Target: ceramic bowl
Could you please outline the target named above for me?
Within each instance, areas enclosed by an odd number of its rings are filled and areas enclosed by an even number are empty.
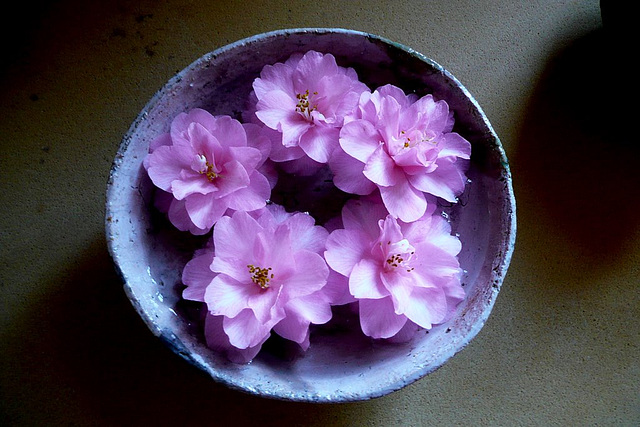
[[[412,49],[374,35],[350,30],[314,28],[275,31],[241,40],[202,56],[167,82],[147,104],[123,139],[114,161],[107,188],[106,233],[109,251],[122,278],[127,296],[150,330],[174,351],[218,381],[238,390],[276,399],[316,402],[339,402],[365,400],[385,395],[401,388],[434,371],[467,345],[482,328],[492,309],[509,265],[516,235],[515,204],[509,167],[500,141],[479,105],[458,80],[437,63]],[[467,296],[452,319],[426,333],[421,330],[408,343],[396,344],[372,340],[363,336],[355,319],[346,314],[312,331],[310,348],[302,354],[278,345],[266,345],[258,356],[248,365],[234,364],[206,347],[194,308],[180,299],[182,268],[202,241],[174,230],[153,207],[153,187],[142,166],[150,141],[168,130],[173,116],[196,107],[204,108],[215,115],[226,114],[239,118],[251,89],[251,83],[265,65],[285,61],[293,52],[312,50],[334,54],[339,65],[353,67],[361,80],[371,88],[390,83],[420,95],[431,93],[437,98],[446,100],[456,116],[455,130],[472,143],[472,156],[468,175],[470,182],[458,205],[443,207],[462,243],[460,262],[465,271],[463,281]]]

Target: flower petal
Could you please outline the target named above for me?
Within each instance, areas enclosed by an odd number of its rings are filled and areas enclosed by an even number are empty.
[[[359,312],[361,328],[365,335],[375,338],[390,338],[399,332],[403,327],[407,321],[407,317],[395,313],[391,298],[384,298],[380,299],[363,299],[359,300]]]
[[[306,296],[292,300],[288,303],[286,307],[288,315],[294,315],[310,323],[317,324],[323,324],[327,322],[331,319],[332,315],[331,306],[323,288],[322,290]]]
[[[272,149],[274,145],[274,140],[276,140],[281,147],[281,134],[278,132],[263,125],[259,125],[251,123],[242,123],[247,136],[247,146],[259,150],[262,158],[261,163],[256,166],[257,168],[270,157]]]
[[[217,187],[217,191],[211,194],[216,198],[220,198],[225,196],[249,185],[250,181],[248,172],[242,164],[242,163],[237,160],[231,160],[223,165],[221,175],[213,180]]]
[[[205,234],[210,230],[210,226],[201,228],[197,227],[193,222],[186,209],[186,200],[178,200],[172,197],[168,210],[167,215],[171,223],[180,231],[187,231],[195,235],[201,235]]]
[[[457,133],[448,133],[441,136],[439,143],[441,147],[440,154],[441,157],[451,156],[466,159],[470,159],[471,149],[471,144],[465,139]]]
[[[197,194],[197,193],[189,196],[185,201],[185,208],[191,220],[196,227],[202,229],[210,229],[222,216],[226,212],[227,208],[225,204],[211,198],[207,195]]]
[[[248,269],[246,260],[241,258],[231,257],[225,257],[215,256],[210,264],[210,269],[217,273],[223,273],[240,282],[247,282],[250,276]]]
[[[172,142],[170,133],[166,133],[161,135],[155,139],[150,143],[149,150],[151,152],[155,151],[158,148],[162,146],[168,146],[172,145]],[[148,156],[147,158],[146,156],[145,161],[146,162],[147,160]],[[146,168],[146,164],[145,162],[145,166]]]
[[[286,225],[290,228],[292,236],[296,236],[292,243],[292,249],[295,253],[300,250],[307,250],[321,254],[324,250],[328,234],[327,230],[323,227],[315,225],[315,221],[313,217],[304,213],[295,213],[286,219]]]
[[[414,274],[406,271],[395,271],[386,272],[380,276],[385,286],[390,292],[396,314],[404,314],[408,306],[411,302],[412,289],[415,287]]]
[[[254,171],[250,177],[249,185],[230,194],[225,198],[225,202],[231,209],[241,211],[252,211],[264,207],[269,196],[270,198],[271,186],[266,177],[257,171]]]
[[[452,203],[456,203],[456,196],[462,192],[466,184],[466,179],[463,172],[457,167],[455,162],[447,158],[443,159],[439,159],[437,163],[439,167],[432,172],[408,176],[411,185],[418,190],[440,197]]]
[[[229,339],[223,328],[223,316],[215,316],[208,313],[205,319],[205,337],[207,346],[216,351],[226,354],[228,359],[235,363],[242,364],[249,363],[259,352],[263,343],[270,335],[265,336],[263,340],[257,345],[243,349],[239,349],[234,347],[230,344]]]
[[[218,274],[211,282],[207,288],[204,296],[208,309],[212,314],[233,317],[237,316],[240,312],[248,307],[248,300],[255,294],[259,292],[259,288],[251,283],[241,282],[225,274]]]
[[[415,94],[406,95],[402,89],[398,87],[391,84],[387,84],[377,88],[376,91],[379,95],[379,97],[391,97],[395,99],[402,108],[407,108],[416,101],[417,97]]]
[[[326,250],[324,254],[326,261],[333,270],[344,276],[349,276],[354,266],[370,251],[371,243],[367,235],[359,230],[352,230],[338,229],[329,234],[326,243]]]
[[[213,260],[213,252],[208,252],[202,255],[197,256],[190,260],[185,266],[182,273],[182,282],[187,286],[182,293],[183,298],[190,300],[204,302],[204,297],[206,289],[216,275],[211,269],[210,267]]]
[[[381,137],[373,124],[365,120],[354,120],[344,125],[341,130],[339,136],[339,143],[345,153],[358,160],[365,163],[378,147],[380,144]]]
[[[206,110],[199,108],[195,108],[190,111],[178,114],[171,123],[171,136],[173,140],[183,139],[185,134],[193,123],[197,123],[207,129],[212,129],[216,128],[216,119]]]
[[[460,275],[457,275],[444,286],[442,288],[447,298],[447,305],[454,308],[460,302],[467,296],[460,282]]]
[[[215,136],[211,134],[211,130],[206,128],[198,123],[191,123],[186,130],[186,140],[174,139],[174,143],[173,146],[176,151],[188,151],[189,153],[193,153],[190,158],[192,159],[197,155],[204,155],[209,161],[216,162],[218,157],[223,157],[224,149],[220,142]]]
[[[320,124],[316,124],[315,126],[310,126],[306,132],[301,137],[299,143],[300,146],[310,158],[320,163],[326,163],[330,160],[331,155],[338,146],[339,132],[338,128],[324,126]]]
[[[323,258],[316,253],[309,251],[303,250],[294,254],[294,260],[296,267],[295,271],[286,281],[284,285],[285,288],[283,292],[286,293],[287,300],[298,298],[311,294],[321,289],[326,283],[329,272],[327,265]]]
[[[309,322],[303,318],[293,313],[287,312],[286,317],[276,324],[273,329],[275,333],[286,339],[296,342],[305,350],[309,347]]]
[[[317,111],[321,112],[324,117],[326,123],[337,127],[343,125],[344,120],[344,116],[352,112],[358,104],[361,92],[369,89],[360,82],[345,74],[335,74],[333,75],[326,75],[317,81],[314,89],[319,93],[316,95],[311,95],[310,100]]]
[[[380,187],[380,193],[385,206],[388,209],[389,213],[405,222],[412,222],[422,217],[426,210],[427,204],[424,194],[415,189],[405,180],[400,180],[398,184],[390,187]]]
[[[275,90],[265,93],[259,100],[256,106],[257,109],[255,114],[259,120],[272,129],[281,131],[280,123],[289,120],[293,117],[297,116],[295,109],[296,103],[295,99],[290,95],[280,90]]]
[[[328,302],[321,292],[305,297],[296,299],[288,303],[286,307],[286,317],[279,322],[274,327],[274,331],[282,337],[298,343],[305,351],[309,346],[309,327],[310,323],[321,324],[328,322],[331,318],[332,314],[330,306]]]
[[[223,147],[247,147],[247,137],[244,125],[230,116],[222,115],[216,117],[216,127],[210,130],[211,134],[219,141]]]
[[[252,310],[257,320],[264,324],[274,324],[282,318],[285,314],[282,307],[279,306],[278,302],[282,289],[280,288],[274,288],[260,289],[258,285],[252,282],[247,284],[255,289],[247,299],[247,307]]]
[[[278,133],[279,137],[277,141],[273,141],[272,145],[272,149],[270,155],[270,159],[275,162],[284,162],[299,159],[306,155],[302,149],[297,145],[290,147],[285,147],[282,142],[282,134]]]
[[[278,63],[271,65],[267,65],[261,70],[260,77],[254,80],[253,87],[255,94],[258,99],[262,99],[267,93],[275,90],[279,90],[289,94],[294,92],[292,79],[292,75],[294,68],[291,63],[287,63]]]
[[[382,137],[381,139],[387,143],[390,142],[399,136],[404,129],[400,129],[401,106],[396,99],[390,96],[387,96],[380,99],[379,120],[381,124],[378,130]]]
[[[364,258],[357,263],[353,268],[349,277],[349,288],[352,295],[357,298],[377,299],[386,297],[390,294],[388,289],[384,285],[380,276],[382,271],[380,262],[368,258]]]
[[[303,136],[312,127],[311,123],[298,114],[294,112],[292,114],[280,122],[279,129],[282,134],[282,145],[287,148],[298,147]]]
[[[422,329],[417,325],[408,318],[405,324],[398,333],[393,336],[389,338],[389,342],[396,343],[405,343],[410,341],[416,334],[416,333]]]
[[[216,257],[232,260],[246,260],[252,258],[255,236],[263,230],[257,221],[245,212],[235,212],[232,217],[223,217],[217,222],[213,236],[214,244],[216,252]],[[213,269],[217,272],[215,261],[214,259]]]
[[[300,60],[292,74],[292,78],[294,82],[294,87],[302,93],[307,89],[313,91],[312,85],[319,81],[322,77],[334,75],[338,73],[339,69],[334,56],[330,54],[324,54],[314,51],[307,51]]]
[[[354,199],[349,200],[342,209],[342,220],[345,229],[352,230],[361,230],[369,237],[369,241],[373,241],[377,240],[379,233],[379,220],[386,218],[388,212],[381,199],[378,193],[374,193],[369,197],[364,199],[362,198],[358,200]]]
[[[155,185],[165,191],[171,192],[171,186],[172,182],[179,178],[183,169],[189,168],[192,158],[188,156],[176,156],[182,152],[175,149],[171,146],[164,145],[159,147],[146,157],[144,163],[150,178]]]
[[[329,274],[327,279],[327,283],[321,291],[326,295],[331,305],[343,305],[356,301],[355,297],[352,296],[349,291],[348,278],[330,269]]]
[[[368,159],[363,170],[363,174],[370,180],[379,186],[387,187],[395,185],[399,182],[404,179],[404,174],[401,169],[396,167],[395,163],[385,150],[384,145],[381,144]]]
[[[257,346],[264,342],[269,335],[273,325],[269,324],[264,324],[257,320],[251,309],[244,309],[235,318],[224,317],[223,322],[223,328],[229,339],[230,344],[235,347],[241,349],[246,349]]]
[[[394,245],[403,240],[404,238],[401,228],[396,219],[390,214],[383,219],[381,219],[378,223],[380,234],[379,240],[381,243],[389,245],[392,244]],[[388,247],[385,251],[389,250]]]
[[[262,154],[259,149],[252,147],[229,147],[228,151],[230,159],[233,159],[239,161],[247,171],[251,171],[263,163]]]
[[[173,181],[171,187],[171,191],[176,199],[182,200],[193,194],[200,194],[205,195],[216,191],[217,189],[206,177],[196,174],[189,174],[183,178]]]
[[[440,249],[453,256],[458,255],[461,249],[461,243],[459,239],[451,234],[451,226],[448,221],[439,215],[435,215],[418,221],[407,224],[404,228],[404,233],[405,237],[416,244],[427,242],[431,245]]]
[[[433,324],[437,324],[442,322],[448,313],[446,297],[442,289],[438,288],[431,288],[415,287],[412,292],[411,297],[404,313],[406,317],[423,328],[430,329]]]
[[[278,226],[266,228],[254,236],[254,242],[251,254],[251,263],[259,266],[263,268],[271,267],[276,277],[276,283],[282,283],[288,279],[297,266],[292,262],[294,257],[292,249],[290,230],[286,225],[279,224]]]
[[[368,179],[363,173],[364,167],[363,163],[347,154],[341,150],[335,150],[330,160],[329,164],[331,169],[334,174],[333,181],[334,185],[341,190],[348,193],[362,195],[368,195],[376,189],[375,184]]]
[[[439,284],[441,277],[447,280],[454,275],[460,272],[459,262],[456,256],[452,255],[441,248],[432,244],[430,241],[416,246],[416,258],[412,265],[424,278],[428,278],[428,282]]]

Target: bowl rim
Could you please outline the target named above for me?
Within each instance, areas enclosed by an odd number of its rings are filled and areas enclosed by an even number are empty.
[[[320,403],[333,402],[361,401],[383,396],[405,387],[441,367],[453,356],[465,348],[469,343],[479,333],[492,310],[498,293],[507,273],[515,247],[517,229],[516,204],[510,168],[503,145],[480,105],[463,84],[454,76],[437,62],[412,48],[378,35],[367,32],[343,28],[313,27],[299,27],[274,30],[253,35],[222,46],[200,56],[175,74],[156,91],[136,117],[123,137],[111,166],[107,187],[105,215],[105,225],[108,251],[129,300],[149,329],[176,353],[206,372],[215,380],[233,389],[255,395],[282,400]],[[273,392],[235,381],[227,376],[207,370],[198,362],[184,353],[184,348],[177,344],[173,338],[166,336],[166,331],[158,328],[141,309],[137,298],[128,286],[126,276],[117,260],[115,242],[112,238],[114,223],[110,220],[111,208],[109,204],[112,192],[116,190],[113,180],[131,140],[141,123],[146,119],[147,113],[173,87],[182,80],[183,76],[202,64],[233,49],[261,40],[302,33],[317,34],[337,33],[372,39],[404,52],[429,65],[452,81],[473,106],[489,132],[496,145],[492,147],[497,153],[500,160],[505,187],[506,201],[509,207],[509,213],[506,218],[507,227],[503,231],[501,242],[504,248],[499,263],[492,271],[493,295],[482,311],[482,321],[474,324],[453,351],[444,356],[435,363],[424,368],[415,370],[408,376],[387,387],[346,396],[330,395],[319,396],[308,393],[295,394],[280,392]]]

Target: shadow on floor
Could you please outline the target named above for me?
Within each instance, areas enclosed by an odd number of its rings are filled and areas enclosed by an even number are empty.
[[[209,377],[174,354],[150,333],[127,299],[103,241],[99,240],[86,250],[74,268],[56,277],[44,288],[54,290],[39,296],[25,309],[23,317],[12,324],[8,334],[2,337],[4,352],[2,388],[5,395],[0,406],[0,420],[7,425],[49,425],[53,424],[92,425],[180,425],[192,423],[213,423],[217,425],[292,425],[304,419],[328,423],[337,416],[356,409],[361,404],[318,405],[267,400],[229,389],[212,381]]]
[[[589,34],[556,54],[549,63],[527,108],[516,151],[512,157],[514,168],[514,184],[519,194],[519,230],[539,242],[536,250],[551,257],[559,255],[572,261],[566,268],[581,266],[586,270],[600,268],[617,259],[636,235],[640,224],[640,170],[638,166],[640,151],[637,133],[637,99],[632,93],[637,91],[631,78],[631,66],[617,54],[618,37],[602,29]]]

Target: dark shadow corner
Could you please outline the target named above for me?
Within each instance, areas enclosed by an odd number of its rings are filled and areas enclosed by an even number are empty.
[[[60,269],[42,288],[47,290],[25,303],[24,309],[2,336],[3,354],[2,397],[0,401],[0,424],[7,425],[182,425],[186,424],[255,425],[255,420],[278,418],[286,425],[308,417],[332,418],[344,405],[329,406],[286,402],[257,397],[231,389],[214,381],[206,374],[179,357],[149,331],[128,300],[101,234],[78,258],[74,264]]]
[[[634,50],[623,48],[631,44],[619,10],[603,1],[603,27],[575,41],[555,54],[550,60],[527,107],[514,158],[518,166],[517,174],[527,200],[527,226],[540,227],[539,233],[554,233],[564,238],[569,252],[577,259],[582,258],[586,265],[610,260],[624,249],[628,239],[634,236],[640,224],[640,180],[638,132],[638,83],[634,77],[636,72],[631,60],[635,55]]]

